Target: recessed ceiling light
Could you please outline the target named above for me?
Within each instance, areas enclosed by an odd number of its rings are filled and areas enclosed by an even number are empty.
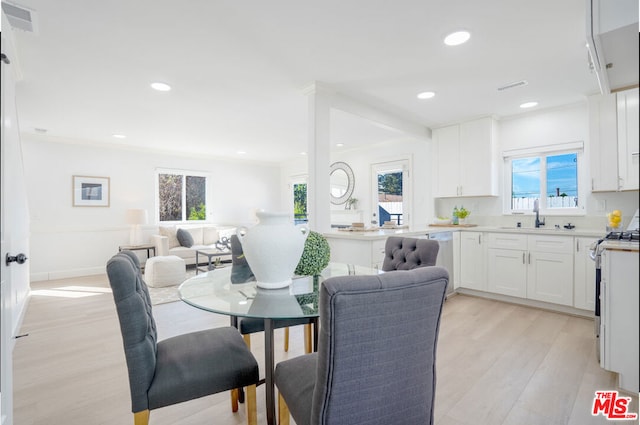
[[[158,91],[169,91],[171,90],[171,86],[165,83],[159,82],[155,82],[151,84],[151,86],[152,88]]]
[[[422,92],[417,95],[417,98],[422,100],[427,99],[433,98],[435,96],[435,92],[427,91],[426,92]]]
[[[342,143],[337,143],[336,146],[338,147],[342,147],[345,145]]]
[[[237,154],[242,155],[246,154],[246,151],[237,151]]]
[[[470,36],[470,33],[466,31],[457,31],[446,36],[444,40],[445,45],[454,46],[462,44],[469,40]]]
[[[527,109],[525,108],[530,108],[534,107],[538,105],[538,102],[531,101],[533,102],[526,102],[520,105],[520,108]]]
[[[120,139],[122,139],[126,138],[126,136],[122,134],[113,134],[112,137]]]
[[[300,152],[300,155],[305,156],[307,155],[307,152]]]

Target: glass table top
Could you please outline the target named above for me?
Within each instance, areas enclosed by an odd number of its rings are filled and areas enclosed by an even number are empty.
[[[185,302],[195,307],[216,313],[234,316],[245,317],[280,319],[310,317],[315,317],[319,316],[318,305],[318,289],[321,282],[331,277],[351,275],[370,275],[382,273],[376,269],[339,263],[330,263],[317,278],[309,276],[294,276],[292,284],[285,288],[279,289],[265,289],[257,287],[255,280],[244,283],[232,283],[231,279],[233,267],[222,268],[199,274],[185,281],[179,288],[180,297]]]

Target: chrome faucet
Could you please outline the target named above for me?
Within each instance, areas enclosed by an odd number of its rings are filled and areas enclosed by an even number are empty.
[[[533,211],[536,213],[535,222],[535,228],[538,228],[545,225],[545,223],[544,218],[541,222],[539,215],[539,201],[537,198],[534,202],[534,207]]]

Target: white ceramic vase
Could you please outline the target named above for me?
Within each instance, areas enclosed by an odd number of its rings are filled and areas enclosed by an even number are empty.
[[[246,259],[257,281],[257,286],[266,289],[275,289],[285,287],[292,283],[292,277],[302,255],[306,239],[309,233],[308,228],[303,226],[295,226],[290,219],[288,213],[277,213],[260,211],[256,213],[259,220],[258,224],[250,228],[242,227],[237,230],[237,235],[240,242]]]

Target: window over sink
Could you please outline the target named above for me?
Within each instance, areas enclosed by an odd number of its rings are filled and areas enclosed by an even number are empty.
[[[584,214],[584,189],[580,183],[583,172],[583,153],[582,142],[577,142],[566,144],[503,152],[505,164],[505,191],[510,191],[504,195],[505,203],[505,213],[532,213],[537,199],[539,203],[540,214],[555,215],[569,215]]]

